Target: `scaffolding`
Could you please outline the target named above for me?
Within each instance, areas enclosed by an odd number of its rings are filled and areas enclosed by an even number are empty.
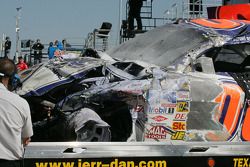
[[[143,24],[143,30],[138,32],[134,31],[133,30],[132,35],[128,30],[128,21],[127,23],[128,17],[129,8],[128,1],[130,0],[127,0],[126,7],[126,20],[123,20],[122,23],[120,31],[120,43],[122,43],[134,37],[139,33],[143,33],[165,23],[174,22],[178,20],[179,19],[189,19],[198,18],[202,17],[207,18],[207,7],[217,6],[221,6],[223,1],[224,0],[183,0],[175,1],[175,3],[171,4],[168,9],[164,12],[164,16],[161,18],[157,18],[153,17],[153,0],[143,0],[143,5],[141,9],[141,17]]]
[[[160,18],[153,17],[153,0],[143,0],[143,4],[141,10],[140,17],[141,15],[142,24],[143,22],[142,30],[138,31],[134,30],[136,31],[129,32],[128,29],[128,24],[127,19],[128,21],[129,5],[129,0],[127,0],[126,5],[126,19],[124,20],[122,20],[122,24],[120,28],[120,38],[119,43],[122,43],[130,39],[130,38],[134,38],[137,34],[143,33],[156,27],[165,23],[167,18],[164,17]]]
[[[207,7],[217,6],[221,6],[223,2],[223,0],[182,0],[172,4],[169,9],[167,9],[165,13],[166,13],[168,19],[174,21],[178,19],[186,19],[203,18],[207,18]]]

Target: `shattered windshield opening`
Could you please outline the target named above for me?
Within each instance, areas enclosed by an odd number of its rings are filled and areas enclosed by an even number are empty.
[[[134,76],[138,76],[140,73],[140,71],[141,73],[144,69],[145,68],[135,63],[131,62],[117,62],[113,64],[113,65],[119,69],[120,69]]]
[[[209,41],[203,34],[203,32],[196,29],[189,28],[186,24],[182,26],[178,25],[171,24],[167,24],[163,26],[155,29],[133,39],[126,42],[120,46],[109,51],[108,52],[111,57],[123,60],[125,59],[130,60],[139,60],[166,67],[170,65],[177,59],[179,58],[188,51],[190,51],[198,46],[202,43]]]

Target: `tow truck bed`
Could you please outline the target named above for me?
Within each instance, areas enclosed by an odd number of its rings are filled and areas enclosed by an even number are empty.
[[[204,166],[208,167],[213,166],[233,166],[246,167],[250,166],[250,144],[246,142],[245,143],[211,142],[206,143],[202,142],[178,143],[167,142],[161,143],[123,143],[119,142],[115,143],[105,143],[107,142],[99,143],[85,143],[69,142],[65,143],[31,143],[26,149],[24,157],[24,167],[60,167],[58,166],[67,167],[122,167],[158,167],[199,166],[199,167]]]

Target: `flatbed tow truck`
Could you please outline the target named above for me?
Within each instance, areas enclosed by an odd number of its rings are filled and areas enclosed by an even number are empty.
[[[182,142],[180,141],[176,142],[170,141],[168,142],[35,142],[31,143],[25,148],[25,152],[23,156],[23,166],[28,167],[196,167],[194,166],[201,167],[250,167],[250,146],[249,142]]]

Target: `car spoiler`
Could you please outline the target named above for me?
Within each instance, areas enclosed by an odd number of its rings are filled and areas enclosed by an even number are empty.
[[[248,4],[244,4],[228,5],[224,6],[210,7],[207,8],[208,15],[208,19],[222,19],[239,20],[246,20],[250,21],[250,3]]]

